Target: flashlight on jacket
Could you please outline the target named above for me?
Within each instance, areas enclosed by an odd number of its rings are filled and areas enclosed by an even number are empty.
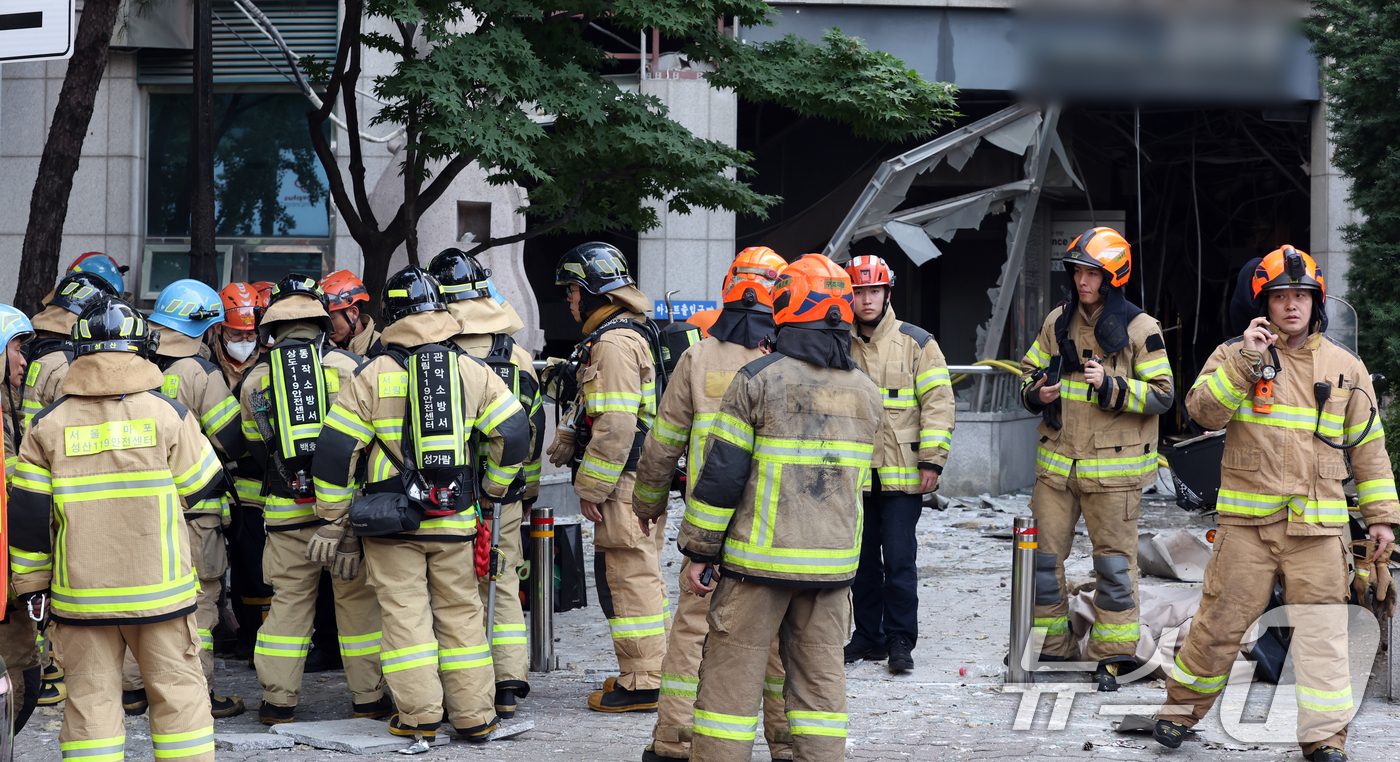
[[[1260,414],[1271,414],[1274,381],[1276,374],[1276,370],[1273,366],[1265,365],[1262,369],[1260,379],[1256,382],[1253,407],[1254,412]]]

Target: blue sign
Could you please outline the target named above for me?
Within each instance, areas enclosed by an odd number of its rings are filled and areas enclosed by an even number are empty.
[[[674,319],[684,320],[699,311],[715,309],[718,305],[713,301],[673,301],[671,303],[675,311]],[[668,312],[666,302],[662,300],[656,300],[653,314],[656,319],[664,319],[672,317]]]

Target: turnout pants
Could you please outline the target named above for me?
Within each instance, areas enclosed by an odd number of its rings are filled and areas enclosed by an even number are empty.
[[[666,650],[669,602],[659,563],[660,553],[665,544],[664,517],[653,526],[650,538],[642,533],[631,507],[636,472],[629,471],[622,474],[610,499],[599,506],[605,521],[595,525],[595,577],[600,606],[608,621],[619,668],[618,686],[631,690],[650,690],[660,688],[660,673]]]
[[[484,609],[477,591],[473,543],[365,538],[363,544],[369,579],[383,610],[383,639],[379,657],[404,725],[436,727],[445,715],[454,728],[465,730],[488,724],[494,717],[494,675],[491,651],[484,630]]]
[[[212,762],[215,758],[209,691],[200,668],[201,643],[193,614],[153,624],[102,626],[53,625],[55,657],[65,670],[68,696],[59,737],[63,758],[122,759],[125,739],[125,717],[121,703],[122,661],[128,647],[140,663],[148,694],[150,730],[156,758]]]
[[[1136,489],[1108,492],[1083,492],[1077,476],[1072,472],[1064,490],[1055,489],[1038,478],[1033,489],[1031,508],[1038,525],[1038,548],[1035,555],[1035,592],[1034,627],[1047,630],[1042,655],[1078,660],[1077,639],[1070,629],[1068,592],[1063,565],[1070,552],[1076,525],[1082,512],[1092,545],[1093,564],[1098,581],[1094,599],[1095,619],[1084,658],[1094,661],[1132,660],[1139,637],[1137,548],[1141,493]]]
[[[694,735],[690,754],[692,762],[750,762],[773,637],[778,637],[786,676],[783,688],[785,710],[793,741],[793,759],[809,762],[844,760],[847,731],[846,696],[843,648],[850,624],[850,592],[848,588],[807,588],[754,584],[721,577],[708,614],[709,633],[704,642],[694,714]]]
[[[14,733],[22,728],[37,704],[40,666],[35,623],[29,618],[27,608],[12,601],[7,604],[6,618],[0,624],[0,656],[4,661],[12,692],[11,698],[14,708]]]
[[[228,567],[228,557],[224,545],[221,517],[216,514],[206,514],[187,520],[186,524],[200,586],[197,596],[197,607],[195,615],[202,646],[200,660],[204,676],[212,692],[213,664],[213,629],[218,621],[218,601],[222,586],[222,578]],[[144,687],[139,666],[129,649],[123,662],[123,690],[136,690]]]
[[[863,536],[858,570],[852,587],[855,629],[852,641],[867,648],[888,647],[896,637],[903,637],[912,648],[917,642],[918,586],[916,525],[922,511],[921,496],[891,491],[865,493],[863,501]]]
[[[305,559],[306,545],[318,527],[312,526],[294,530],[269,532],[263,559],[265,580],[275,589],[270,612],[258,633],[254,658],[259,680],[264,690],[264,701],[277,706],[295,707],[301,686],[305,659],[310,649],[316,599],[323,566]],[[332,580],[341,651],[348,684],[355,703],[372,703],[382,698],[384,682],[380,671],[379,654],[381,613],[374,592],[366,584],[367,576],[363,568],[356,579],[350,581]]]
[[[709,627],[707,620],[710,601],[689,591],[687,577],[691,562],[688,558],[683,560],[680,572],[680,594],[672,622],[662,670],[658,719],[653,731],[653,750],[659,757],[688,758],[693,734],[692,724],[702,650]],[[775,636],[769,651],[763,687],[764,733],[774,760],[792,759],[792,736],[788,729],[783,698],[784,671],[779,652],[779,640]]]
[[[1218,529],[1213,553],[1204,575],[1203,596],[1191,628],[1169,674],[1167,706],[1190,706],[1190,715],[1162,713],[1162,718],[1192,726],[1205,716],[1225,685],[1246,631],[1264,613],[1277,580],[1282,579],[1286,604],[1328,604],[1289,611],[1289,624],[1294,628],[1289,652],[1295,668],[1298,711],[1297,737],[1305,755],[1324,745],[1344,749],[1348,724],[1355,711],[1351,691],[1347,647],[1348,637],[1346,544],[1341,536],[1288,536],[1286,520],[1259,526],[1221,525]]]
[[[491,647],[496,687],[513,689],[522,697],[528,694],[528,649],[526,627],[519,594],[520,583],[518,571],[523,562],[523,555],[520,530],[524,508],[520,501],[509,505],[495,507],[500,512],[498,545],[505,558],[505,568],[496,583],[496,597]],[[487,577],[477,578],[478,593],[484,612],[489,599],[491,583]]]

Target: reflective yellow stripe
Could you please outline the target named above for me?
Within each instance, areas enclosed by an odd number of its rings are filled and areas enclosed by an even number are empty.
[[[856,571],[859,559],[859,546],[846,550],[813,550],[767,547],[726,538],[724,545],[724,563],[747,569],[800,574],[833,575]]]
[[[839,713],[808,711],[790,711],[785,712],[793,736],[802,735],[814,735],[838,737],[847,737],[848,715],[844,713]]]
[[[354,486],[343,486],[335,485],[325,481],[318,477],[313,477],[313,484],[317,499],[326,502],[344,502],[352,499],[356,490]]]
[[[216,405],[201,417],[201,425],[206,434],[212,435],[220,431],[239,415],[240,409],[238,401],[231,396],[227,396],[223,401]]]
[[[264,511],[264,518],[269,521],[280,521],[308,517],[315,517],[314,502],[298,503],[293,498],[286,498],[273,495],[268,495],[265,500]]]
[[[213,753],[214,749],[213,723],[196,731],[173,734],[151,733],[155,758],[160,759],[178,758]]]
[[[752,452],[755,440],[753,427],[727,413],[722,412],[717,414],[710,423],[710,435],[718,437],[742,448],[746,451]]]
[[[697,695],[698,685],[698,677],[694,676],[662,673],[661,677],[660,694],[677,697],[694,699]]]
[[[12,486],[43,494],[52,494],[52,479],[50,470],[25,462],[21,461],[16,464],[16,471]]]
[[[255,653],[269,656],[295,658],[304,657],[310,652],[310,637],[281,636],[268,634],[260,631],[256,635]]]
[[[951,432],[944,430],[920,430],[920,441],[919,445],[920,449],[939,448],[947,450],[951,448]]]
[[[644,404],[643,395],[635,393],[616,391],[597,392],[586,395],[585,402],[587,410],[590,415],[599,415],[609,412],[619,412],[637,414]]]
[[[1045,628],[1047,636],[1070,633],[1070,626],[1068,616],[1061,616],[1055,617],[1035,618],[1033,621],[1033,628]]]
[[[374,632],[368,634],[348,636],[344,635],[338,635],[339,649],[342,657],[364,656],[378,654],[381,650],[382,632]]]
[[[506,393],[494,400],[476,421],[476,427],[480,430],[488,433],[493,431],[502,423],[516,413],[523,413],[523,409],[512,395]]]
[[[1200,376],[1193,385],[1193,388],[1202,384],[1206,384],[1213,397],[1223,406],[1230,410],[1235,410],[1240,407],[1246,398],[1245,393],[1236,391],[1234,384],[1229,375],[1225,365],[1220,365],[1210,374]]]
[[[381,651],[380,656],[381,671],[386,674],[425,666],[436,667],[438,662],[438,644],[434,642],[391,651]]]
[[[579,469],[579,474],[588,476],[608,484],[615,484],[623,471],[623,465],[612,464],[595,457],[586,451]]]
[[[455,649],[441,649],[438,653],[439,670],[443,671],[492,666],[493,661],[488,644]]]
[[[882,488],[889,486],[908,487],[918,487],[921,483],[921,476],[917,467],[908,468],[901,466],[885,466],[877,469],[880,482]]]
[[[634,488],[634,494],[645,503],[652,504],[656,504],[666,499],[669,494],[669,484],[661,487],[653,487],[641,481],[637,481]]]
[[[1070,469],[1074,466],[1074,461],[1049,451],[1042,446],[1037,446],[1037,463],[1047,470],[1058,475],[1070,476]]]
[[[693,725],[693,733],[726,739],[744,741],[753,741],[756,736],[757,716],[739,716],[707,711],[696,708],[694,712]]]
[[[330,428],[345,434],[363,444],[369,443],[374,437],[374,429],[362,419],[337,403],[332,407],[327,416],[326,425]]]
[[[21,550],[13,546],[9,546],[9,554],[10,570],[15,574],[23,574],[52,569],[53,557],[52,553],[35,553]]]
[[[1171,375],[1170,363],[1166,357],[1162,357],[1154,359],[1147,360],[1134,366],[1134,372],[1138,379],[1150,380],[1160,376],[1167,376]]]
[[[1038,368],[1043,368],[1048,366],[1050,357],[1039,345],[1039,341],[1037,338],[1033,343],[1024,357],[1027,362],[1032,366]]]
[[[208,485],[216,475],[222,472],[222,465],[212,448],[206,440],[201,447],[200,460],[174,479],[176,489],[183,497],[196,493]]]
[[[763,694],[765,698],[780,699],[784,698],[785,677],[781,676],[771,676],[765,676]]]
[[[914,395],[914,388],[881,388],[880,391],[882,403],[885,408],[912,408],[917,407],[918,403]]]
[[[873,444],[834,440],[806,440],[760,436],[755,438],[754,455],[755,460],[774,463],[868,468],[873,455]]]
[[[915,382],[917,394],[921,396],[932,389],[939,386],[951,386],[951,379],[947,367],[935,367],[927,370],[917,376]]]
[[[685,521],[706,530],[721,532],[726,530],[735,512],[735,509],[728,509],[711,506],[698,500],[690,499],[687,503],[684,517]]]
[[[662,444],[674,447],[685,446],[690,432],[688,427],[684,428],[670,423],[662,419],[657,419],[652,430],[654,438]]]
[[[1397,500],[1397,492],[1394,480],[1389,477],[1359,482],[1356,485],[1359,502],[1363,505],[1376,502]]]
[[[1096,622],[1091,627],[1090,639],[1102,642],[1134,642],[1139,640],[1139,623],[1135,622],[1122,624],[1115,624]]]
[[[1178,655],[1175,659],[1174,667],[1172,673],[1172,678],[1185,687],[1198,693],[1215,693],[1219,691],[1225,686],[1228,674],[1215,677],[1198,677],[1191,673],[1185,666]]]
[[[74,741],[63,741],[60,745],[63,759],[81,760],[81,762],[117,762],[124,759],[124,745],[125,735],[115,737]]]
[[[57,584],[52,584],[52,597],[56,609],[76,613],[109,613],[151,610],[172,606],[186,601],[193,602],[199,584],[192,570],[189,574],[174,580],[145,586],[79,589]]]
[[[607,619],[613,640],[643,637],[665,634],[665,614],[649,616]]]
[[[493,626],[492,646],[515,645],[527,645],[526,624],[522,623],[510,623],[498,624]]]
[[[1339,691],[1327,691],[1314,689],[1297,684],[1295,690],[1299,707],[1315,711],[1328,712],[1347,711],[1354,707],[1351,689],[1349,684]]]

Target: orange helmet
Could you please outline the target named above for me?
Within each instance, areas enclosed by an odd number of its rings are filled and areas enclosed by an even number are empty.
[[[773,290],[773,302],[775,313],[775,322],[779,325],[825,322],[833,329],[844,323],[847,329],[854,320],[853,292],[849,275],[834,262],[821,254],[807,254],[784,269]]]
[[[1265,291],[1286,288],[1309,288],[1320,292],[1323,303],[1326,297],[1325,283],[1321,269],[1310,255],[1290,245],[1286,245],[1268,254],[1256,267],[1252,280],[1252,292],[1256,299]]]
[[[256,289],[251,284],[240,282],[233,282],[224,287],[219,293],[223,308],[223,322],[238,330],[252,330],[256,328],[257,321],[266,306],[266,301],[260,298]]]
[[[362,281],[348,270],[340,270],[331,273],[323,278],[319,283],[329,300],[329,311],[335,311],[347,308],[361,301],[367,302],[371,299]]]
[[[687,318],[685,322],[698,327],[703,338],[708,338],[710,335],[709,331],[721,313],[721,309],[699,310]]]
[[[723,303],[740,305],[750,308],[760,305],[768,312],[772,309],[772,289],[782,269],[788,265],[786,261],[769,247],[748,247],[739,253],[729,269],[724,284]]]
[[[260,281],[249,284],[257,292],[260,305],[264,311],[270,304],[272,291],[275,284],[267,281]]]
[[[882,258],[870,255],[861,255],[853,258],[845,268],[851,279],[853,287],[860,287],[882,285],[892,289],[895,278],[891,273],[887,264]]]
[[[1120,233],[1108,227],[1095,227],[1082,234],[1071,243],[1063,260],[1066,268],[1076,264],[1097,268],[1104,271],[1111,287],[1120,287],[1128,282],[1131,271],[1131,257],[1130,246]]]

